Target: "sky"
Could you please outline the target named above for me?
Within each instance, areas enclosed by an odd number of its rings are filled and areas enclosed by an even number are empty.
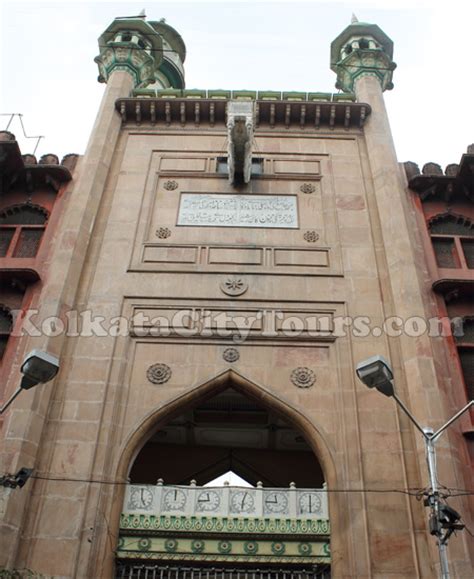
[[[395,43],[394,58],[397,65],[394,75],[394,89],[384,93],[399,161],[413,161],[421,165],[430,161],[446,165],[460,160],[468,145],[474,141],[472,38],[474,2],[458,0],[372,0],[348,2],[338,1],[274,1],[256,2],[221,0],[210,2],[194,1],[152,2],[145,0],[138,2],[29,2],[0,0],[0,130],[6,129],[11,113],[21,113],[27,135],[42,135],[36,154],[54,153],[60,157],[69,153],[84,153],[105,86],[97,82],[98,70],[93,58],[98,54],[97,39],[116,16],[137,15],[145,8],[149,20],[164,18],[181,34],[187,46],[186,88],[335,92],[335,75],[329,68],[330,43],[350,22],[353,12],[359,20],[378,24]],[[37,140],[24,138],[18,116],[14,117],[8,129],[16,135],[23,153],[33,151]]]

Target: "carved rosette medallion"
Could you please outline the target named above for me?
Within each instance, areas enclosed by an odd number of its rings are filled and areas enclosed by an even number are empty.
[[[315,373],[310,369],[306,367],[298,367],[292,371],[291,376],[291,380],[294,385],[300,388],[307,388],[311,387],[315,383],[316,379]]]
[[[316,242],[319,238],[319,234],[315,231],[313,230],[309,230],[305,232],[303,236],[306,241],[312,243]]]
[[[138,546],[139,550],[143,551],[147,551],[150,549],[151,545],[151,540],[148,538],[140,538],[138,542]]]
[[[299,543],[298,548],[299,553],[304,556],[310,556],[312,552],[312,546],[310,543],[304,542],[303,543]]]
[[[286,548],[284,543],[280,542],[273,542],[271,546],[272,552],[277,555],[281,555],[285,553]]]
[[[223,359],[227,362],[232,363],[236,361],[240,358],[240,354],[236,348],[226,348],[223,353]]]
[[[166,551],[171,553],[176,552],[176,551],[178,547],[178,541],[175,539],[167,539],[165,542],[164,546]]]
[[[162,384],[166,382],[170,379],[172,373],[171,368],[167,365],[162,363],[158,363],[153,365],[148,368],[147,373],[147,377],[149,381],[154,384]]]
[[[176,190],[178,188],[178,184],[176,181],[172,180],[167,180],[164,184],[163,186],[165,190],[170,191]]]
[[[191,543],[191,549],[193,553],[200,553],[204,551],[205,547],[205,542],[202,540],[193,540]]]
[[[248,283],[241,278],[228,278],[220,284],[220,288],[222,291],[224,293],[231,296],[237,296],[241,295],[247,291],[248,287]]]
[[[300,190],[302,192],[306,194],[311,194],[315,192],[316,190],[316,186],[311,183],[305,183],[301,185]]]
[[[161,227],[157,229],[155,233],[157,237],[161,239],[165,239],[171,236],[171,231],[169,228],[165,227]]]
[[[218,549],[219,553],[223,554],[227,554],[231,552],[232,548],[232,543],[229,541],[219,541],[218,545]]]
[[[244,544],[244,549],[245,553],[250,555],[255,554],[258,552],[258,543],[255,541],[246,541]]]

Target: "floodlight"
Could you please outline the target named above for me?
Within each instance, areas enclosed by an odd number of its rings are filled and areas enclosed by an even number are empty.
[[[367,387],[376,389],[388,397],[394,396],[394,390],[391,381],[393,378],[393,373],[389,363],[383,356],[377,355],[369,358],[359,363],[356,368],[356,372],[359,378]]]
[[[56,375],[59,369],[59,361],[57,357],[43,351],[34,349],[25,358],[21,367],[21,372],[24,376],[21,382],[21,389],[29,389],[38,384],[47,382],[53,379]]]
[[[23,362],[20,370],[23,375],[20,385],[16,390],[0,409],[0,415],[4,413],[16,398],[20,394],[22,390],[30,389],[38,384],[47,382],[53,379],[56,375],[59,369],[59,361],[57,357],[53,355],[43,351],[35,349],[28,353]]]
[[[22,488],[33,473],[33,469],[23,467],[16,473],[15,478],[16,485]]]
[[[9,474],[0,476],[0,486],[8,488],[14,489],[18,487],[22,488],[33,473],[33,469],[22,467],[15,475]]]

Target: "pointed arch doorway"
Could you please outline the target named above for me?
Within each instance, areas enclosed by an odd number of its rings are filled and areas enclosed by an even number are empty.
[[[269,391],[249,381],[234,371],[228,371],[176,400],[147,418],[140,430],[138,448],[129,470],[130,485],[126,493],[121,517],[116,577],[170,579],[264,579],[326,579],[330,577],[330,534],[325,475],[314,449],[323,448],[322,456],[328,462],[328,454],[314,424]],[[228,484],[207,487],[208,482],[231,470],[249,483],[244,487]]]

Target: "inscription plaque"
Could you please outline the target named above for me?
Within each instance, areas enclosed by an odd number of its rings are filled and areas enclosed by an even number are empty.
[[[193,194],[183,193],[181,197],[177,225],[186,226],[242,227],[269,228],[298,228],[297,200],[296,196],[288,195],[235,195],[213,194]]]

